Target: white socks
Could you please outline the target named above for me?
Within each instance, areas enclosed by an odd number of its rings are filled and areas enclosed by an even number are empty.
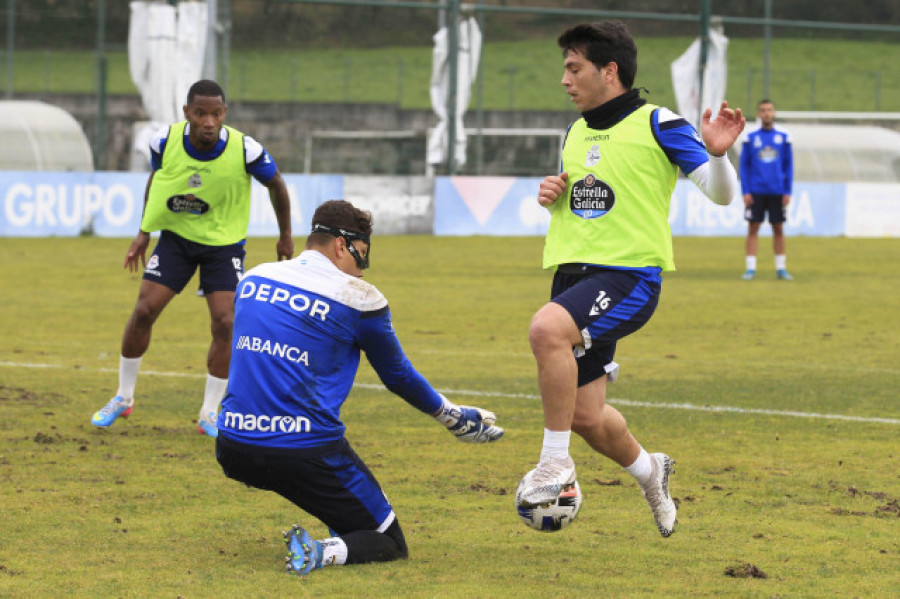
[[[322,548],[323,555],[322,560],[322,566],[333,565],[342,565],[346,563],[348,552],[345,542],[340,537],[331,537],[333,538],[324,539],[320,541]]]
[[[142,359],[141,357],[135,358],[127,358],[120,355],[119,380],[119,385],[116,395],[125,399],[129,404],[133,403],[135,386]],[[206,384],[203,405],[200,412],[206,414],[210,412],[218,413],[219,406],[227,390],[228,378],[222,379],[208,374]]]
[[[624,469],[637,480],[642,486],[648,482],[652,473],[652,462],[650,456],[642,446],[636,461]]]
[[[540,460],[543,461],[549,458],[563,459],[568,457],[571,431],[554,431],[544,428],[544,437]]]
[[[774,259],[775,269],[778,270],[786,270],[786,254],[781,254],[779,255],[775,255]],[[746,264],[746,270],[750,270],[755,271],[757,268],[757,256],[745,256]]]
[[[127,358],[120,355],[119,380],[119,386],[116,395],[125,399],[129,404],[133,402],[135,386],[142,358],[141,357],[133,358]]]
[[[220,404],[227,390],[228,378],[218,378],[208,374],[206,384],[203,404],[201,410],[201,414],[205,415],[211,412],[217,414],[219,409]]]

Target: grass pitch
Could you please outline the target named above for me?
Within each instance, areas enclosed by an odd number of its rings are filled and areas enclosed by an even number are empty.
[[[201,400],[209,333],[205,303],[188,292],[171,304],[158,324],[139,379],[135,413],[107,430],[94,429],[88,418],[115,392],[119,338],[136,296],[139,278],[121,269],[126,239],[0,239],[0,303],[0,597],[59,595],[88,597],[335,596],[493,597],[584,596],[891,596],[900,586],[900,410],[896,402],[900,325],[896,294],[900,271],[900,240],[788,239],[790,282],[776,282],[764,247],[758,280],[744,283],[741,239],[675,239],[679,272],[667,274],[659,309],[649,325],[619,345],[622,376],[609,393],[647,450],[669,452],[678,462],[670,487],[680,506],[676,534],[660,538],[637,486],[622,470],[574,439],[572,448],[586,502],[577,520],[562,533],[540,534],[519,524],[513,506],[514,487],[539,456],[543,421],[526,331],[532,313],[545,302],[551,277],[540,269],[541,239],[387,237],[375,239],[372,270],[366,276],[388,296],[399,337],[416,367],[455,401],[494,409],[508,434],[490,447],[460,444],[430,419],[380,388],[375,373],[365,364],[343,412],[350,440],[381,481],[407,534],[412,558],[398,563],[324,569],[302,580],[284,574],[280,531],[297,521],[324,537],[324,527],[275,495],[242,487],[220,474],[211,440],[196,434],[194,422]],[[274,240],[253,239],[248,243],[248,266],[274,257]]]

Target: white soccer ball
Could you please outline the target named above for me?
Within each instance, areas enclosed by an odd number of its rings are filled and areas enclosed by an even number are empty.
[[[531,528],[544,532],[555,532],[567,527],[576,517],[580,509],[583,497],[577,480],[572,486],[563,491],[555,501],[545,506],[541,505],[532,508],[517,506],[517,512],[522,522]]]

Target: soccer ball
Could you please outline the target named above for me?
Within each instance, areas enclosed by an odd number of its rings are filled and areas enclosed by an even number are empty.
[[[532,508],[528,507],[517,506],[517,512],[522,522],[531,528],[544,532],[554,532],[563,529],[573,521],[579,512],[583,498],[577,480],[573,485],[563,491],[555,501],[547,505],[540,505]]]

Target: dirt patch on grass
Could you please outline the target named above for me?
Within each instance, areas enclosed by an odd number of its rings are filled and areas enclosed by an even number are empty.
[[[15,387],[0,385],[0,402],[13,402],[31,404],[43,403],[52,400],[57,400],[63,397],[61,395],[54,393],[40,394],[25,388]]]
[[[878,491],[869,491],[861,490],[852,485],[843,490],[843,488],[832,481],[831,488],[836,491],[842,491],[847,496],[853,499],[869,497],[879,502],[885,502],[876,506],[872,511],[858,510],[860,509],[853,510],[838,506],[831,508],[830,513],[839,516],[864,516],[887,517],[895,516],[900,518],[900,500],[890,496],[886,493]]]
[[[764,579],[768,578],[768,575],[756,566],[746,562],[739,562],[727,567],[724,572],[727,576],[734,578],[755,578]]]
[[[18,576],[24,573],[21,571],[14,570],[0,563],[0,574],[4,574],[10,576]]]

